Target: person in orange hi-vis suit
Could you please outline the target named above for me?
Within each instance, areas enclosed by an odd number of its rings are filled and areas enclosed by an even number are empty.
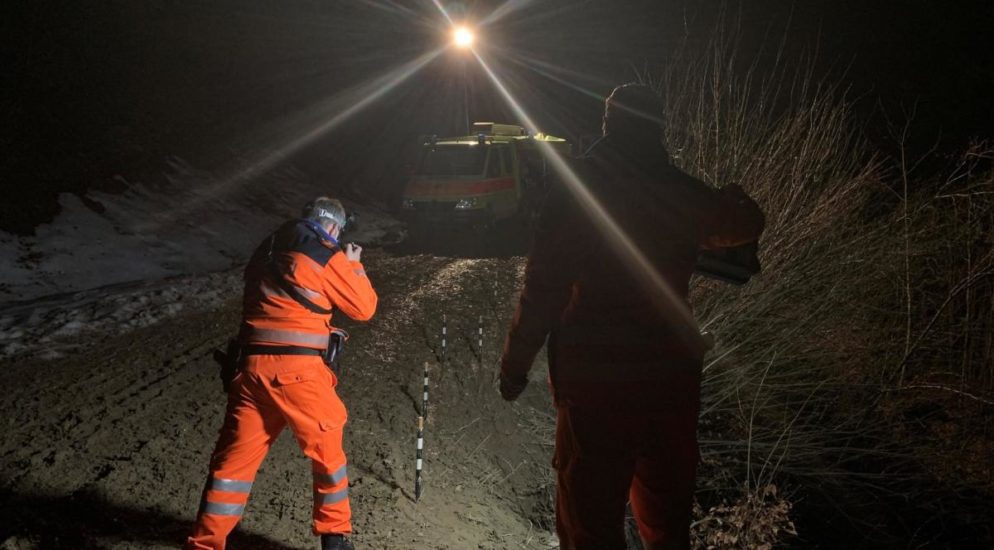
[[[244,512],[257,470],[284,427],[289,426],[304,454],[312,460],[314,498],[313,511],[313,533],[320,536],[323,550],[353,549],[352,543],[345,536],[351,533],[346,457],[341,444],[347,416],[346,409],[336,393],[337,377],[327,364],[332,308],[362,322],[373,317],[378,299],[360,261],[362,248],[351,243],[342,249],[336,241],[347,220],[340,201],[320,196],[305,207],[302,219],[288,221],[258,246],[245,271],[243,319],[239,335],[239,369],[230,384],[226,414],[210,463],[209,473],[193,533],[187,540],[187,549],[221,549]]]
[[[708,346],[690,312],[687,289],[700,251],[756,242],[766,223],[759,206],[734,183],[717,190],[675,168],[662,142],[663,103],[647,86],[627,85],[616,88],[606,102],[603,137],[575,163],[584,192],[562,185],[552,190],[543,207],[525,273],[525,281],[501,359],[500,394],[512,401],[525,389],[533,360],[548,338],[549,380],[557,410],[556,438],[553,465],[557,471],[556,509],[557,531],[562,550],[625,550],[624,520],[626,503],[630,502],[645,549],[689,549],[689,527],[698,458],[697,431],[703,354]]]

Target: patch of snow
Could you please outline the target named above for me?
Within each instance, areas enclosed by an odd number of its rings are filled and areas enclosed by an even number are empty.
[[[242,268],[234,268],[221,272],[191,275],[163,280],[121,284],[67,294],[61,294],[6,307],[0,313],[0,359],[33,354],[43,359],[59,358],[91,341],[91,336],[123,334],[135,329],[151,325],[185,311],[198,311],[220,306],[227,301],[240,299],[242,290]]]
[[[84,199],[72,194],[60,195],[61,213],[50,223],[37,227],[35,236],[21,237],[0,232],[0,357],[19,355],[43,345],[53,357],[60,353],[55,344],[95,330],[127,331],[188,310],[211,306],[241,295],[241,268],[257,245],[283,221],[297,216],[305,202],[321,194],[335,195],[334,191],[292,168],[282,168],[239,184],[195,168],[180,159],[170,159],[170,171],[162,182],[130,184],[118,175],[119,182],[128,186],[120,195],[91,190]],[[357,227],[346,239],[371,247],[399,242],[404,236],[403,225],[378,208],[343,200],[348,211],[359,213]]]

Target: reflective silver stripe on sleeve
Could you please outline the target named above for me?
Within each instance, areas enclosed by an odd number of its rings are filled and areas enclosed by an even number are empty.
[[[334,472],[329,474],[325,473],[314,473],[314,479],[319,482],[336,485],[346,478],[347,474],[347,465],[343,465]]]
[[[242,481],[230,479],[212,477],[210,483],[209,489],[219,491],[241,493],[250,493],[253,483],[250,481]]]
[[[248,336],[250,341],[261,341],[296,345],[313,346],[319,348],[325,348],[328,343],[328,334],[317,334],[295,331],[276,329],[268,329],[252,328]]]
[[[295,285],[291,283],[290,287],[291,286],[298,292],[307,298],[312,300],[317,298],[321,298],[323,295],[319,292],[306,288]]]
[[[324,266],[322,266],[309,257],[305,256],[302,258],[295,258],[291,267],[290,273],[296,272],[299,267],[303,264],[319,275],[323,275]],[[289,276],[284,276],[284,281],[307,298],[311,300],[323,297],[322,293],[298,285],[295,277],[291,275]],[[280,273],[286,273],[284,270]]]
[[[242,516],[245,506],[241,504],[220,503],[207,501],[204,504],[203,512],[209,514],[228,516]]]
[[[327,505],[340,502],[348,498],[348,486],[338,491],[330,493],[315,493],[315,501],[322,505]]]
[[[267,283],[263,281],[260,286],[262,294],[268,298],[277,297],[286,298],[290,298],[282,289],[278,288],[274,288]]]

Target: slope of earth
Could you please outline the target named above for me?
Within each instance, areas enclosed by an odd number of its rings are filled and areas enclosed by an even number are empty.
[[[400,256],[369,250],[365,264],[382,297],[376,318],[366,324],[342,323],[352,334],[339,391],[350,412],[346,435],[356,544],[358,548],[381,549],[553,548],[551,447],[553,415],[544,383],[534,383],[516,404],[506,404],[496,395],[493,380],[502,331],[506,328],[522,267],[521,259],[453,259],[426,255]],[[0,394],[0,415],[4,436],[0,445],[0,543],[5,548],[174,548],[180,545],[194,519],[224,404],[211,354],[237,328],[239,290],[232,288],[231,299],[202,309],[189,308],[152,324],[122,331],[117,325],[107,325],[111,335],[85,335],[57,360],[38,353],[5,359],[0,363],[8,388]],[[316,548],[317,542],[310,534],[311,483],[309,466],[289,432],[284,432],[262,465],[243,521],[231,540],[231,548]],[[429,362],[431,387],[424,473],[425,490],[419,503],[413,501],[415,430],[421,398],[422,365]],[[440,335],[444,314],[448,329],[448,354],[441,364]],[[481,358],[476,341],[481,315],[485,344]],[[543,380],[546,364],[541,358],[532,379]]]

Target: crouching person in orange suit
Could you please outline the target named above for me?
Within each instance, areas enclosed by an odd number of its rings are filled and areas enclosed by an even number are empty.
[[[556,513],[559,538],[562,550],[625,550],[625,503],[630,504],[646,549],[689,549],[689,527],[698,458],[697,431],[703,354],[708,344],[702,337],[690,311],[688,287],[700,250],[732,247],[756,241],[764,228],[764,216],[756,203],[734,184],[718,191],[674,167],[662,142],[662,100],[645,86],[629,85],[616,88],[605,104],[604,136],[577,162],[576,170],[583,184],[553,189],[543,207],[525,273],[525,282],[501,360],[500,391],[505,400],[515,400],[528,383],[527,374],[539,349],[547,343],[549,358],[549,380],[558,414],[553,464],[557,471]]]
[[[303,453],[313,461],[313,533],[321,537],[322,550],[352,549],[348,477],[342,439],[348,413],[335,391],[338,379],[326,363],[330,337],[333,308],[358,321],[371,319],[378,300],[360,260],[362,249],[352,243],[342,248],[336,240],[346,223],[346,215],[340,201],[320,196],[305,207],[302,218],[285,223],[257,248],[245,271],[243,319],[239,335],[237,371],[230,383],[226,414],[210,463],[209,473],[194,529],[185,546],[189,549],[221,549],[245,511],[256,473],[268,450],[285,427],[290,427]]]

